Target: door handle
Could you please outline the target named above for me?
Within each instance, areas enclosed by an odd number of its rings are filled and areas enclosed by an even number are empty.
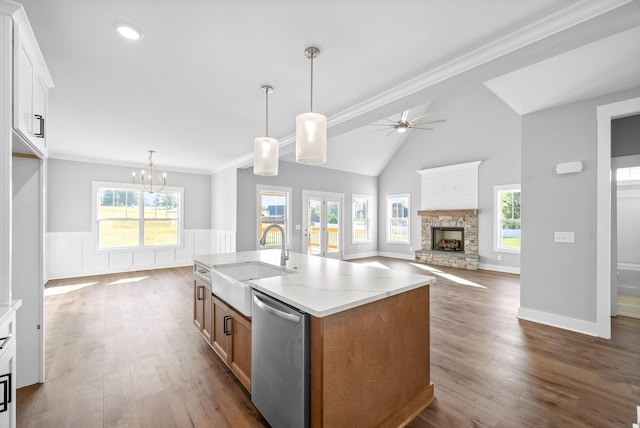
[[[264,302],[256,295],[254,295],[253,298],[256,305],[262,310],[272,315],[287,321],[296,323],[300,323],[300,317],[296,316],[297,315],[287,313],[279,310],[270,306]]]
[[[204,288],[204,286],[197,286],[197,300],[203,300],[203,298],[201,294],[201,290],[205,289]]]
[[[223,321],[223,328],[224,334],[228,336],[231,335],[231,331],[227,323],[232,318],[229,316],[224,316]]]
[[[45,120],[43,116],[42,115],[34,114],[34,118],[40,122],[39,131],[40,132],[34,133],[34,136],[40,138],[44,138],[45,134]]]
[[[8,410],[8,406],[12,401],[12,384],[11,386],[12,378],[12,373],[8,373],[0,376],[0,383],[2,386],[4,397],[3,402],[0,402],[0,413],[4,412]]]

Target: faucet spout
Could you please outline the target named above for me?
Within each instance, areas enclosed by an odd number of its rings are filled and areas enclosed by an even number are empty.
[[[268,232],[273,228],[275,228],[279,230],[281,234],[281,258],[280,263],[281,267],[286,267],[286,262],[289,258],[289,251],[285,249],[286,239],[284,229],[279,225],[275,224],[271,224],[266,227],[260,240],[260,246],[264,246],[266,242],[266,237]]]

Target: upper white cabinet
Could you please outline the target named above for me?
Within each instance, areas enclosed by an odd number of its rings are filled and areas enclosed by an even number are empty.
[[[47,154],[46,129],[47,107],[47,95],[51,80],[37,45],[29,27],[15,21],[13,32],[14,79],[13,84],[13,93],[14,97],[13,108],[13,127],[25,144],[41,158],[45,158]]]

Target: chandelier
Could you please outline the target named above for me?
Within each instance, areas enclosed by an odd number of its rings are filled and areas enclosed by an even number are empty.
[[[167,181],[167,177],[166,173],[159,174],[154,169],[154,165],[152,159],[154,151],[152,150],[148,150],[149,156],[148,154],[149,164],[142,169],[139,177],[137,177],[135,172],[132,173],[132,181],[137,187],[146,192],[151,193],[161,191],[166,185]],[[157,174],[158,183],[154,185],[154,174]]]

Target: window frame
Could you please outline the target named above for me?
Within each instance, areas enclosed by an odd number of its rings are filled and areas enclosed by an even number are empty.
[[[502,200],[502,193],[514,193],[518,191],[522,197],[521,184],[510,184],[506,185],[494,185],[494,199],[493,208],[494,212],[493,215],[494,219],[493,238],[493,242],[494,252],[501,253],[521,254],[521,243],[519,248],[505,247],[501,247],[502,236],[501,232],[502,216],[502,208],[501,204]],[[522,230],[522,223],[520,217],[520,230]],[[520,199],[521,211],[522,213],[522,199]]]
[[[386,233],[386,243],[410,245],[411,243],[411,193],[403,193],[399,194],[394,194],[386,195],[385,200],[385,205],[386,219],[385,223]],[[396,199],[401,199],[406,197],[407,201],[407,239],[405,240],[391,239],[391,221],[392,220],[391,213],[392,208],[389,201]]]
[[[353,193],[351,200],[351,244],[369,243],[373,242],[372,241],[371,232],[372,234],[372,227],[371,223],[372,217],[372,201],[373,199],[371,195],[361,194],[357,194]],[[357,199],[366,200],[367,204],[366,223],[366,239],[358,239],[356,236],[356,226],[355,228],[356,215],[355,202]]]
[[[142,190],[134,184],[129,183],[94,181],[92,183],[92,223],[93,227],[92,234],[95,240],[95,250],[101,252],[111,251],[132,250],[167,249],[176,248],[182,248],[184,240],[184,188],[176,186],[165,186],[159,193],[171,192],[179,194],[179,200],[177,226],[177,243],[168,244],[144,245],[144,193],[150,193]],[[131,191],[135,191],[139,193],[140,206],[137,220],[139,225],[138,246],[100,247],[99,230],[100,219],[98,218],[99,206],[98,192],[100,188],[108,188],[116,190]]]
[[[261,193],[266,192],[285,193],[285,241],[285,248],[289,249],[291,240],[291,217],[292,187],[285,187],[265,185],[258,184],[256,187],[256,211],[261,213]],[[281,248],[280,244],[276,245],[261,246],[259,234],[261,229],[261,215],[259,215],[256,220],[256,250],[264,249]]]

